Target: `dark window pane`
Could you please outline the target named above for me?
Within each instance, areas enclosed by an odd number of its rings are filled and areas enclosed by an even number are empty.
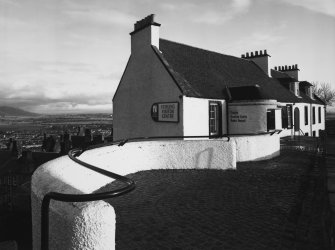
[[[288,115],[287,108],[288,107],[284,106],[282,108],[282,128],[288,128]]]
[[[268,110],[267,111],[267,128],[268,132],[270,130],[274,130],[275,128],[275,111],[274,109],[270,109]]]

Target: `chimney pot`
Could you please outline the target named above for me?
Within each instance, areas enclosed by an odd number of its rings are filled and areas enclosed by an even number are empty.
[[[289,66],[289,70],[293,69],[291,68],[293,67]]]
[[[298,69],[298,65],[296,63],[295,65],[295,69]]]
[[[277,66],[276,66],[274,68],[277,72]]]
[[[245,55],[243,54],[242,53],[241,58],[245,58]]]
[[[261,56],[262,54],[263,56],[263,51],[262,50],[259,51]]]
[[[249,57],[249,53],[247,51],[246,56],[247,59]]]
[[[267,50],[265,48],[264,53],[264,55],[267,55]]]
[[[267,76],[271,76],[271,67],[269,67],[269,58],[264,53],[262,56],[262,51],[254,50],[256,51],[254,51],[247,53],[246,54],[249,60],[253,61],[256,65],[258,65]]]
[[[287,70],[287,65],[285,65],[285,70]]]
[[[151,14],[144,18],[139,21],[136,22],[134,26],[134,31],[136,31],[152,24],[154,24],[154,14]]]
[[[148,48],[152,45],[159,49],[159,30],[160,24],[155,22],[154,14],[151,14],[142,19],[138,21],[134,24],[134,29],[135,30],[130,33],[131,37],[131,53],[137,53],[143,49],[144,47]],[[134,35],[138,33],[140,31],[142,35]]]

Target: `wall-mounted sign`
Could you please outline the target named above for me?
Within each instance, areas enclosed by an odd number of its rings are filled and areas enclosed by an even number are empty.
[[[152,106],[151,111],[151,115],[153,120],[159,122],[179,122],[179,103],[177,102],[171,102],[167,103],[154,103]]]
[[[230,114],[230,121],[233,122],[246,122],[246,121],[248,117],[247,115],[243,114],[239,114],[239,112],[237,111],[231,111]]]

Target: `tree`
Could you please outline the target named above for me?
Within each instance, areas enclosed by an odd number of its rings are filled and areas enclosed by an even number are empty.
[[[326,105],[331,106],[335,101],[335,89],[334,91],[329,83],[320,83],[316,82],[314,83],[313,84],[313,93],[323,101]]]

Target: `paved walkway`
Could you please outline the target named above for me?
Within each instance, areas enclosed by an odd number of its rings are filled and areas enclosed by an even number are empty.
[[[325,249],[323,240],[321,214],[320,203],[315,203],[314,197],[318,197],[314,192],[314,186],[309,186],[310,180],[309,175],[314,163],[314,158],[312,154],[305,152],[294,152],[284,151],[281,156],[271,160],[259,162],[238,164],[237,170],[156,170],[139,172],[129,176],[136,181],[137,189],[126,195],[109,200],[116,210],[116,250],[147,249],[240,249],[279,249]],[[102,190],[114,188],[119,184],[113,183]],[[304,237],[296,239],[300,233]]]

